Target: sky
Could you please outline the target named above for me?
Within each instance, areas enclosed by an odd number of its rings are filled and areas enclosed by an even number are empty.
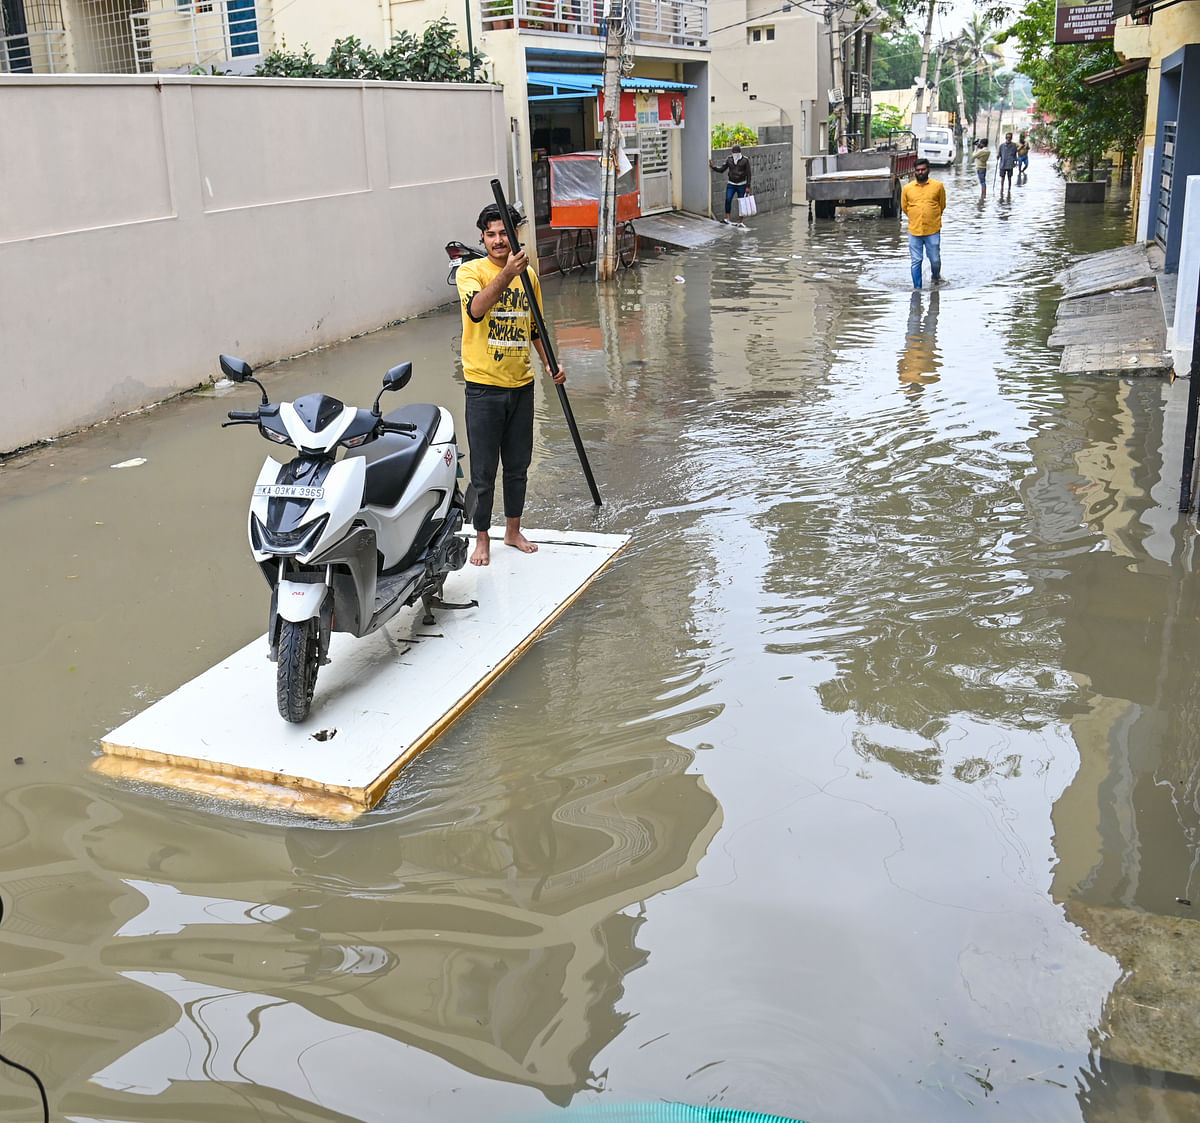
[[[939,8],[948,8],[945,12],[940,11],[935,14],[934,25],[934,43],[955,37],[969,23],[972,16],[980,13],[982,6],[969,0],[950,0],[948,6],[939,2]],[[913,14],[907,21],[906,28],[919,36],[924,34],[925,16]],[[1013,65],[1015,56],[1013,44],[1003,44],[1001,48],[1010,69]],[[1020,0],[1012,0],[1015,11],[1020,5]]]

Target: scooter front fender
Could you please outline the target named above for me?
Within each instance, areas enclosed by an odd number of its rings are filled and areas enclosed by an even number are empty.
[[[300,623],[319,616],[321,605],[328,590],[325,584],[294,582],[284,580],[279,582],[277,588],[276,609],[280,617],[290,622]]]

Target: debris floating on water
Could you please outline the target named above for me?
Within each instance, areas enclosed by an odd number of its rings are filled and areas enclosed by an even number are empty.
[[[143,465],[147,462],[145,457],[135,457],[109,466],[112,468],[117,469],[134,467]]]

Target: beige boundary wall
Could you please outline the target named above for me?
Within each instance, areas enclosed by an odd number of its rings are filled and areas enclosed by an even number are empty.
[[[0,416],[0,453],[134,410],[215,378],[218,352],[233,352],[256,364],[299,353],[449,302],[445,242],[474,239],[473,217],[491,197],[490,178],[508,183],[508,136],[500,88],[491,86],[258,79],[75,75],[0,78],[0,381],[6,408]]]

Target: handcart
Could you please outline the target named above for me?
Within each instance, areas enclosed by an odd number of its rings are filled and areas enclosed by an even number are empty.
[[[555,254],[559,269],[564,274],[577,267],[582,269],[594,262],[596,234],[599,222],[599,203],[602,187],[600,152],[591,151],[549,156],[550,175],[551,229],[558,231]],[[616,232],[619,263],[626,268],[632,266],[637,257],[638,239],[632,220],[640,216],[640,198],[637,186],[637,167],[635,163],[617,178],[617,215]]]

